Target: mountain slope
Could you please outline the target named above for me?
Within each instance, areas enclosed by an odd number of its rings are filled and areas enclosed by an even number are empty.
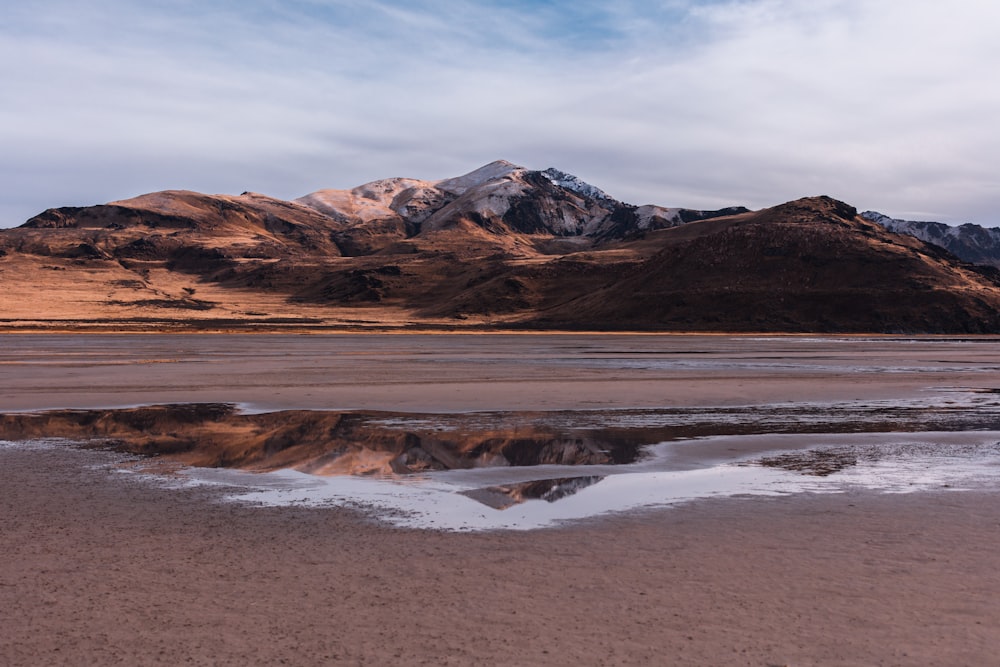
[[[660,232],[659,252],[628,275],[602,289],[540,314],[535,325],[562,327],[581,320],[610,327],[677,330],[840,331],[921,332],[930,333],[957,332],[983,333],[1000,331],[1000,291],[989,275],[973,266],[964,265],[944,251],[908,236],[893,234],[859,217],[854,208],[826,197],[804,199],[754,213],[698,223]]]

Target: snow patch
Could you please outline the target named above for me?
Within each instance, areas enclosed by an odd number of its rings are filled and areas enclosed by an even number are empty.
[[[393,217],[397,214],[407,216],[407,205],[427,201],[430,206],[437,201],[442,201],[443,197],[437,194],[435,182],[406,178],[390,178],[370,182],[349,190],[323,189],[299,198],[293,202],[309,207],[342,222],[365,222]]]

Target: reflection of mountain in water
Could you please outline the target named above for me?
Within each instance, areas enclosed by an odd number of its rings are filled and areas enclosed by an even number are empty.
[[[572,495],[585,488],[593,485],[603,480],[605,476],[578,477],[541,480],[512,484],[501,485],[465,491],[460,493],[483,504],[498,510],[502,510],[529,500],[543,500],[551,503]]]
[[[803,404],[740,407],[427,414],[294,410],[244,415],[230,404],[187,404],[104,410],[57,410],[35,413],[0,414],[0,440],[63,438],[134,454],[160,456],[190,466],[268,471],[290,468],[317,475],[363,474],[401,474],[489,467],[616,465],[635,463],[647,445],[686,438],[763,433],[868,433],[875,432],[1000,430],[1000,401],[988,390],[968,390],[963,404],[950,400],[945,403],[903,402],[819,406]]]
[[[318,475],[355,474],[406,474],[416,472],[503,466],[628,464],[635,461],[647,440],[594,429],[566,429],[534,421],[523,415],[484,423],[459,424],[442,431],[439,423],[426,419],[389,419],[386,413],[300,411],[242,414],[226,403],[156,406],[116,410],[62,410],[28,414],[0,415],[0,439],[64,438],[87,442],[134,454],[166,456],[187,465],[264,471],[291,468]]]

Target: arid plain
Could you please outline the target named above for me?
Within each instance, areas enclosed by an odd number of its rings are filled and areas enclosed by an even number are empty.
[[[625,335],[344,335],[9,335],[0,348],[0,412],[5,413],[1,452],[3,549],[0,558],[0,662],[7,664],[386,664],[975,665],[990,661],[1000,643],[996,458],[949,444],[956,433],[980,439],[990,455],[997,442],[997,340],[988,338],[798,337]],[[270,506],[233,500],[234,483],[188,484],[181,450],[143,460],[128,452],[129,431],[91,432],[96,448],[10,435],[50,409],[89,416],[72,424],[128,425],[130,405],[235,403],[238,415],[371,414],[419,441],[431,480],[478,470],[445,468],[444,433],[470,434],[465,421],[492,423],[484,435],[522,478],[543,479],[545,467],[587,475],[587,461],[518,467],[495,423],[552,437],[553,423],[588,444],[617,423],[616,442],[639,438],[639,461],[598,467],[627,487],[628,471],[653,456],[643,437],[678,447],[655,474],[757,469],[824,484],[793,492],[721,494],[604,513],[535,530],[431,530],[401,527],[378,506],[296,503]],[[763,466],[813,444],[824,432],[856,453],[917,437],[932,445],[930,459],[889,447],[872,463],[860,455],[830,474],[794,465],[776,471]],[[263,430],[300,426],[279,422],[199,423],[219,439],[235,427],[250,441]],[[901,460],[903,487],[882,488],[845,476],[866,466],[887,476]],[[601,481],[565,500],[524,499],[519,506],[557,507],[603,487]],[[972,476],[934,477],[957,460],[972,464]],[[379,471],[387,484],[422,476]],[[253,455],[236,468],[261,469]],[[176,437],[184,428],[179,421],[163,427]]]

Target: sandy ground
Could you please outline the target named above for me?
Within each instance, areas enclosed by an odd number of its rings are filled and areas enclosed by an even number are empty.
[[[953,343],[927,339],[902,343],[881,339],[640,335],[372,334],[315,335],[0,335],[0,411],[69,407],[80,408],[119,407],[143,403],[236,402],[266,409],[308,409],[446,412],[481,410],[536,410],[745,405],[785,402],[907,398],[938,387],[993,387],[1000,379],[1000,344],[993,338],[961,339]]]
[[[946,491],[893,496],[864,493],[714,500],[526,533],[458,534],[390,529],[342,509],[260,508],[219,502],[219,490],[160,488],[134,475],[115,473],[111,454],[73,449],[2,448],[0,463],[0,665],[154,664],[537,665],[980,665],[993,663],[1000,647],[1000,494]],[[995,363],[994,345],[906,351],[906,364],[936,371],[858,375],[845,369],[887,353],[867,346],[844,356],[834,346],[811,348],[800,364],[817,364],[811,371],[718,370],[701,385],[686,379],[695,371],[637,370],[644,392],[631,387],[606,366],[577,364],[555,384],[527,381],[551,365],[501,363],[458,381],[472,361],[440,361],[431,369],[415,355],[401,364],[396,384],[382,377],[381,355],[351,368],[307,352],[287,359],[294,366],[311,355],[329,377],[287,389],[300,400],[311,396],[327,407],[350,396],[351,380],[373,397],[364,407],[432,404],[452,409],[512,406],[548,397],[552,405],[591,399],[615,406],[634,399],[683,404],[705,400],[768,401],[787,394],[833,399],[855,393],[894,396],[952,383],[988,385],[997,375],[973,368]],[[51,347],[32,355],[27,347],[4,349],[0,407],[8,409],[171,400],[188,385],[188,401],[230,391],[241,400],[266,399],[267,378],[280,378],[280,364],[262,350],[257,362],[217,361],[222,352],[176,352],[173,363],[137,363],[152,356],[120,344],[103,357],[56,358]],[[453,375],[466,391],[449,403],[453,387],[426,380]],[[737,349],[764,359],[781,351],[766,347]],[[135,389],[161,387],[160,368],[174,364],[161,393]],[[692,352],[705,347],[705,340],[687,340]],[[552,358],[553,350],[542,346],[538,359]]]

